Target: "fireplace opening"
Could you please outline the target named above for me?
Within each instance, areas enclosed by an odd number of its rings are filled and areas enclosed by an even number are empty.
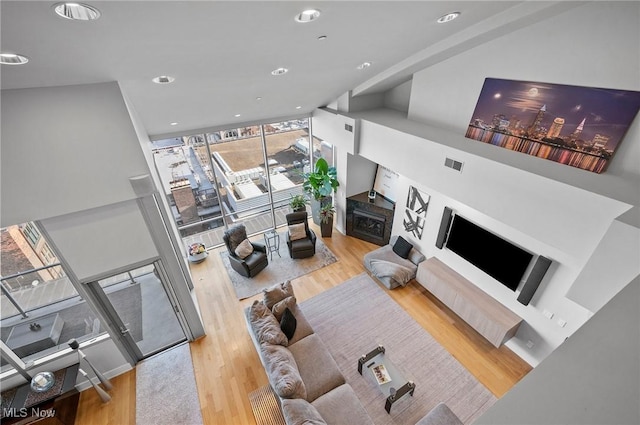
[[[355,233],[382,241],[384,240],[386,216],[375,214],[356,209],[353,212],[353,232]]]

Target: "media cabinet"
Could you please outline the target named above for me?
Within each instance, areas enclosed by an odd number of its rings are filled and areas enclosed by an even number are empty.
[[[480,334],[495,346],[499,347],[516,333],[522,319],[510,310],[469,281],[436,258],[432,257],[420,263],[417,270],[416,281],[424,287]]]

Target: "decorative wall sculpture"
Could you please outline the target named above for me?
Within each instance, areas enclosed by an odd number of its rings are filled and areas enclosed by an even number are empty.
[[[640,108],[640,92],[621,90],[583,87],[555,84],[486,78],[466,134],[469,138],[597,173],[604,171]]]
[[[424,228],[426,213],[430,196],[421,192],[416,188],[410,185],[407,197],[405,215],[403,222],[404,228],[408,233],[412,233],[417,239],[421,240]]]

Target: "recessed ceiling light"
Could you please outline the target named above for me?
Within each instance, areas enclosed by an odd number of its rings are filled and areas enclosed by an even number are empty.
[[[295,17],[295,21],[301,23],[307,23],[316,20],[320,15],[320,11],[316,9],[307,9],[309,10],[305,10],[299,14]]]
[[[241,116],[241,114],[236,114],[234,115],[236,118]]]
[[[459,16],[460,16],[460,12],[454,12],[441,16],[441,17],[437,19],[437,23],[446,23],[451,21],[455,19]]]
[[[262,97],[256,97],[256,101],[261,101],[262,99]]]
[[[152,79],[153,82],[159,84],[167,84],[171,83],[175,81],[175,78],[170,76],[162,75],[164,76],[159,76]]]
[[[271,71],[272,76],[273,75],[282,75],[288,72],[288,69],[286,68],[281,67]]]
[[[0,63],[7,65],[19,65],[26,64],[30,59],[25,56],[21,55],[12,53],[0,53]]]
[[[363,63],[357,66],[358,71],[359,70],[362,70],[367,68],[371,66],[371,63],[369,62],[363,62]]]
[[[179,124],[176,122],[171,122],[170,125],[173,126],[175,126]]]
[[[297,108],[298,110],[303,108],[301,107],[303,106],[296,106],[296,110]]]
[[[73,2],[66,2],[53,5],[56,14],[66,19],[85,21],[95,20],[99,18],[101,14],[99,10],[92,6],[86,4]]]

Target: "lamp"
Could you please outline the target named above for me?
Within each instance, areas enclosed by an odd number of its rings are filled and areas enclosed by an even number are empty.
[[[83,359],[88,364],[91,369],[98,378],[104,387],[107,391],[111,390],[113,387],[109,380],[99,371],[94,367],[83,352],[79,348],[79,344],[76,339],[72,339],[68,341],[68,345],[74,350],[77,350],[80,363]],[[110,401],[111,397],[88,377],[88,374],[83,370],[79,368],[79,372],[84,376],[87,377],[100,396],[103,402]]]

